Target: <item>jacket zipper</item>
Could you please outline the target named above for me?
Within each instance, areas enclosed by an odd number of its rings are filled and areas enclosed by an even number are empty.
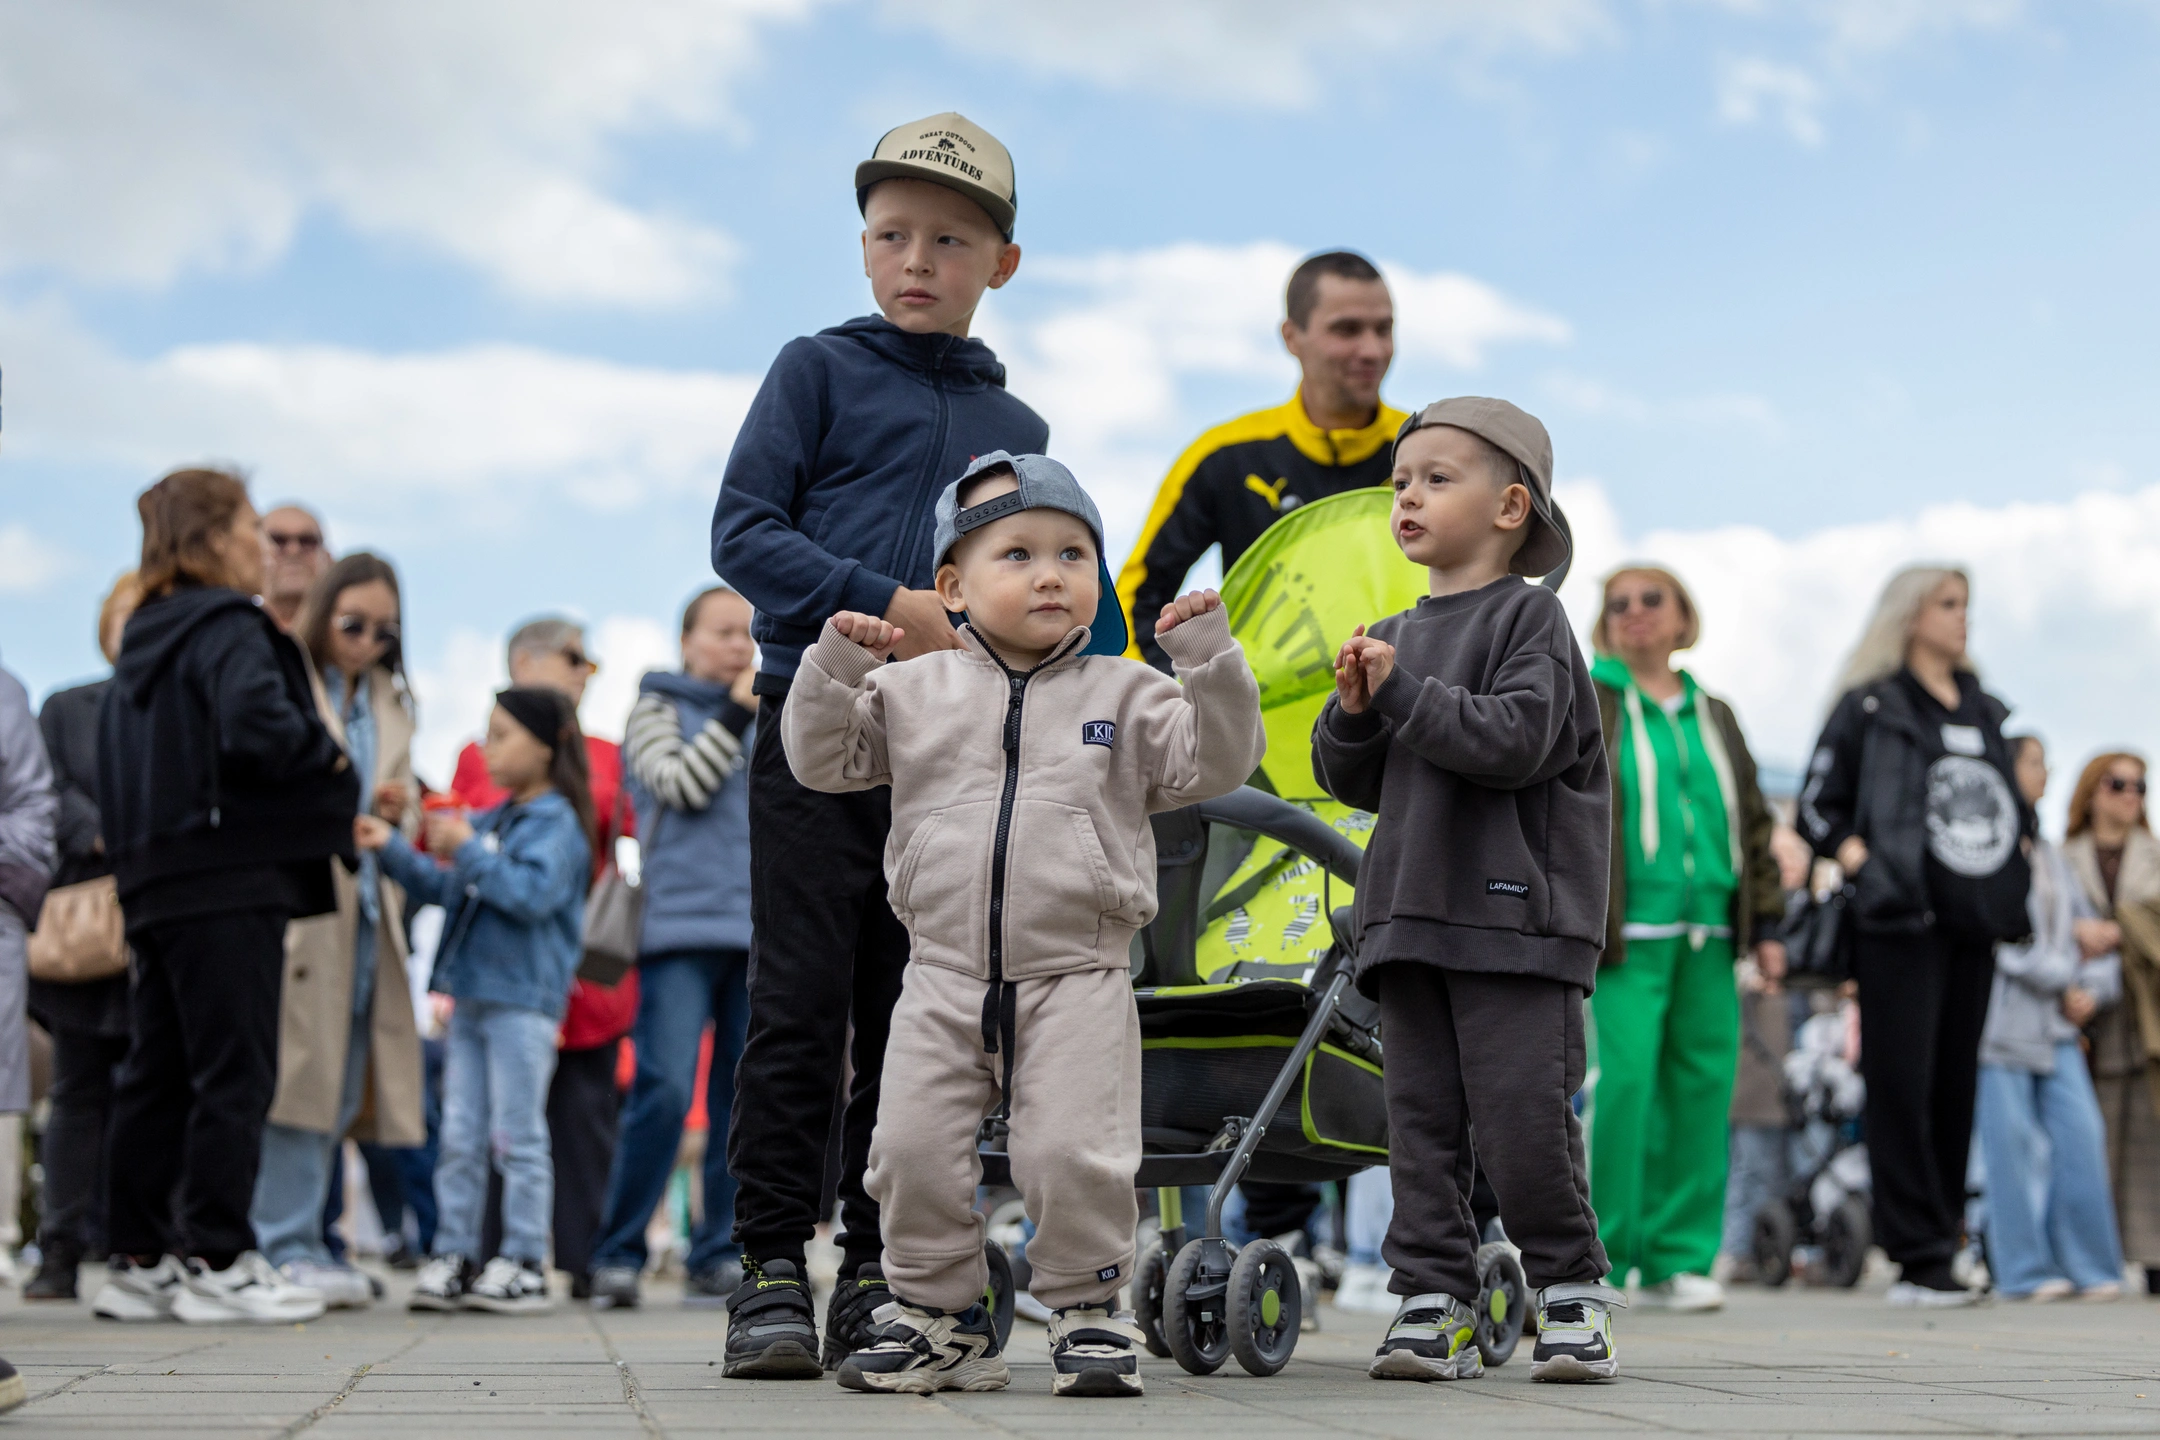
[[[998,660],[1009,682],[1009,699],[1003,726],[1004,776],[993,849],[989,914],[989,981],[994,988],[1002,983],[1003,908],[1007,874],[1009,837],[1017,793],[1021,725],[1026,683],[1034,671],[1018,674]]]
[[[934,512],[934,503],[945,482],[939,479],[939,471],[949,429],[949,399],[942,370],[950,348],[950,337],[944,337],[938,347],[928,368],[936,402],[936,418],[931,437],[931,443],[917,482],[918,494],[928,482],[932,487],[928,498],[931,503],[916,505],[914,517],[905,532],[897,559],[904,563],[894,567],[900,571],[906,562],[912,561],[921,545],[925,518]]]

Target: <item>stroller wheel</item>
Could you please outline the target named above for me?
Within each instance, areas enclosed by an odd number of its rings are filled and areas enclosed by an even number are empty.
[[[1270,1240],[1257,1240],[1239,1251],[1229,1274],[1226,1311],[1229,1347],[1241,1366],[1250,1374],[1263,1377],[1279,1372],[1288,1362],[1299,1338],[1302,1313],[1302,1288],[1294,1262],[1283,1248]]]
[[[1149,1245],[1138,1260],[1131,1288],[1132,1308],[1136,1325],[1141,1329],[1146,1349],[1156,1357],[1169,1358],[1172,1352],[1164,1332],[1164,1297],[1168,1266],[1160,1240]]]
[[[1001,1351],[1009,1340],[1014,1320],[1016,1297],[1011,1261],[1003,1247],[994,1241],[986,1241],[984,1249],[989,1278],[982,1300],[992,1319]]]
[[[1823,1234],[1823,1283],[1848,1288],[1857,1284],[1864,1270],[1867,1250],[1873,1238],[1868,1206],[1856,1196],[1848,1196],[1826,1217]]]
[[[1501,1366],[1512,1356],[1524,1331],[1524,1322],[1529,1309],[1529,1288],[1519,1260],[1509,1245],[1495,1242],[1481,1246],[1475,1257],[1481,1290],[1475,1329],[1476,1342],[1486,1365]]]
[[[1205,1237],[1189,1241],[1172,1262],[1165,1282],[1161,1326],[1172,1357],[1188,1374],[1209,1374],[1219,1369],[1231,1355],[1227,1309],[1230,1272],[1235,1253],[1224,1239]]]
[[[1762,1283],[1773,1288],[1784,1285],[1791,1276],[1793,1251],[1798,1241],[1798,1230],[1789,1206],[1782,1200],[1772,1200],[1757,1211],[1753,1228],[1752,1249]]]

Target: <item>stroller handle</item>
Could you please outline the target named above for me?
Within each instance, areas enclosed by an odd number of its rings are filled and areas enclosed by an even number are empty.
[[[1332,876],[1354,886],[1363,852],[1326,822],[1278,797],[1247,785],[1197,807],[1203,820],[1255,831],[1300,851],[1326,866]]]

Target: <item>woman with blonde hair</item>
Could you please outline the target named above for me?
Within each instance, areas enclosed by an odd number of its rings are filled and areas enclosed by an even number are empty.
[[[2070,802],[2063,854],[2096,912],[2104,918],[2090,947],[2119,947],[2122,980],[2119,993],[2101,996],[2087,1027],[2089,1058],[2105,1126],[2115,1208],[2125,1256],[2143,1268],[2148,1294],[2160,1294],[2160,1059],[2160,845],[2149,828],[2146,810],[2146,763],[2133,753],[2113,752],[2097,756],[2084,768]]]
[[[1596,1062],[1587,1121],[1592,1200],[1615,1275],[1639,1270],[1644,1304],[1703,1311],[1722,1305],[1722,1289],[1709,1275],[1720,1244],[1727,1177],[1727,1122],[1739,1053],[1739,1016],[1734,961],[1749,953],[1768,977],[1782,976],[1786,956],[1775,932],[1783,910],[1778,868],[1769,844],[1774,822],[1757,783],[1755,766],[1731,707],[1670,662],[1700,638],[1700,617],[1683,583],[1666,568],[1637,563],[1610,575],[1591,638],[1597,657],[1591,671],[1614,777],[1613,840],[1606,943],[1592,1000]]]
[[[2029,866],[2021,842],[2034,834],[2033,814],[2016,789],[2015,764],[2001,732],[2009,708],[1983,690],[1967,656],[1968,576],[1954,567],[1911,567],[1892,576],[1840,679],[1840,693],[1813,753],[1800,802],[1801,826],[1818,854],[1837,860],[1856,888],[1848,913],[1859,992],[1875,1233],[1902,1274],[1888,1296],[1894,1306],[1962,1305],[1978,1297],[1953,1276],[1951,1262],[1960,1248],[1966,1176],[1977,1089],[1979,1048],[1994,976],[1994,943],[2028,936]]]

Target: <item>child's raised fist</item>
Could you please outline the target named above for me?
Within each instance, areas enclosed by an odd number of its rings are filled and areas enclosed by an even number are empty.
[[[905,634],[905,630],[881,618],[850,611],[841,611],[832,616],[831,623],[843,637],[876,655],[888,654]]]
[[[1339,650],[1335,670],[1338,705],[1348,714],[1359,714],[1368,708],[1372,696],[1393,671],[1395,651],[1392,645],[1368,636],[1361,624]]]
[[[1219,593],[1212,589],[1189,592],[1162,607],[1154,632],[1159,636],[1167,633],[1181,623],[1222,607]]]

